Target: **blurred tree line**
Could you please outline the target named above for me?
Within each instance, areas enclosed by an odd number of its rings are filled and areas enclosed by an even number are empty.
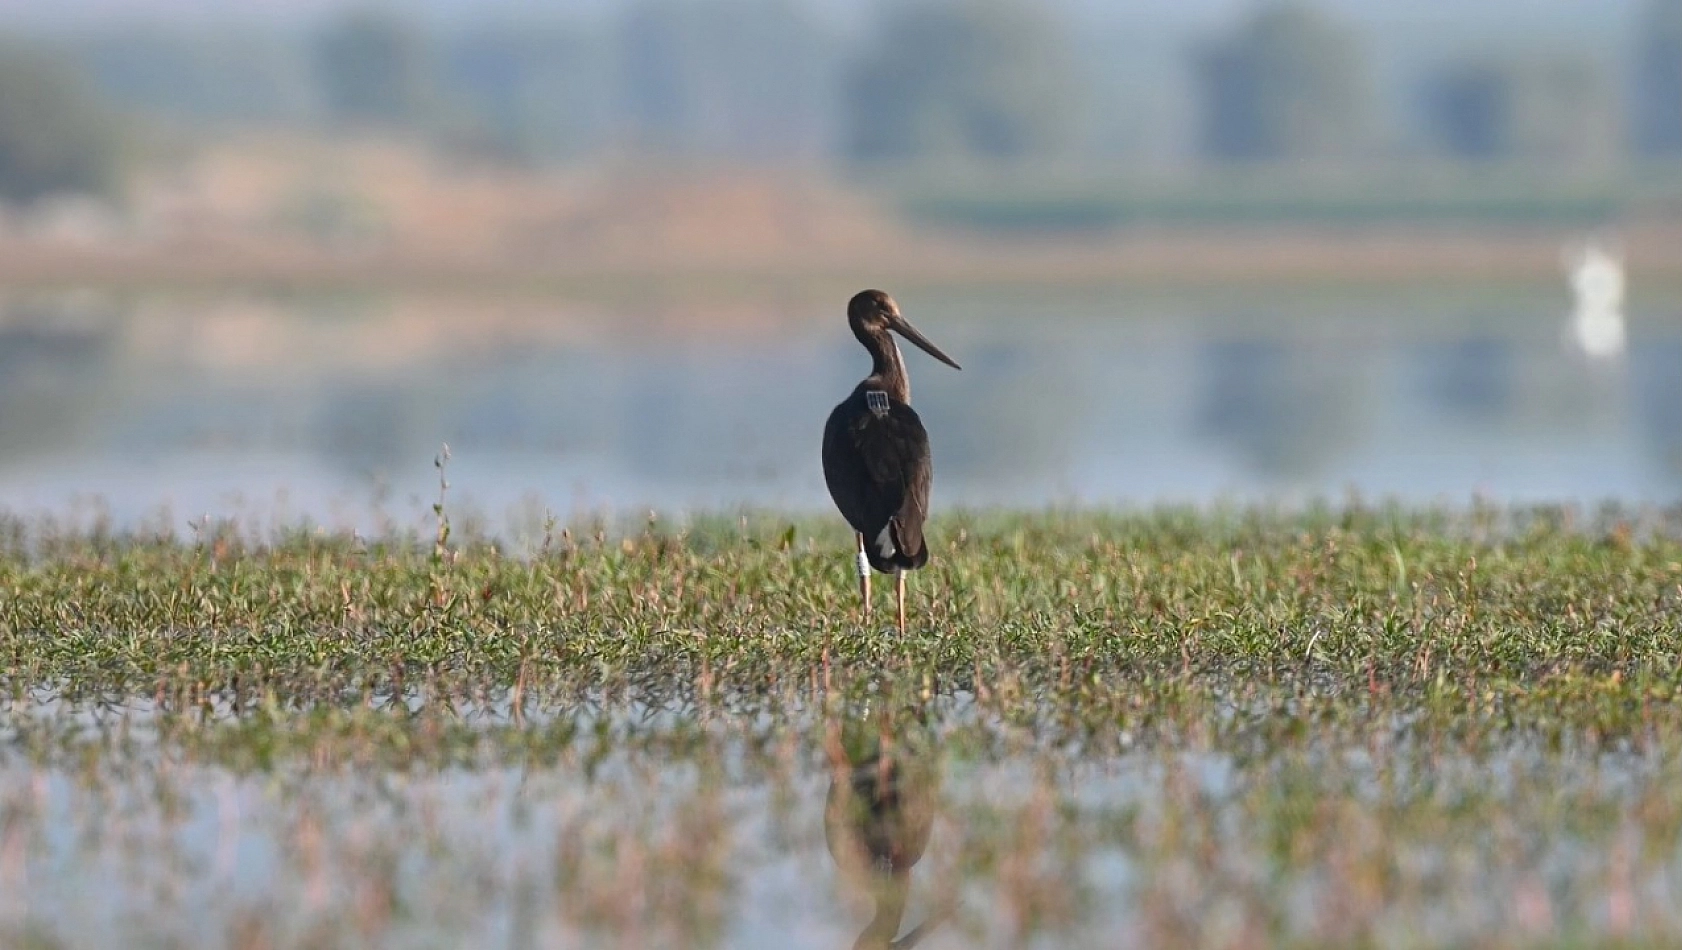
[[[798,0],[636,0],[611,22],[482,25],[431,39],[390,10],[349,13],[310,38],[325,117],[335,123],[426,131],[453,136],[526,160],[565,160],[611,149],[660,156],[698,157],[762,163],[841,158],[866,163],[939,159],[1021,160],[1051,156],[1067,143],[1079,113],[1075,58],[1061,24],[1031,0],[916,0],[887,8],[875,30],[852,43]]]
[[[1286,2],[1263,6],[1228,34],[1209,43],[1194,60],[1202,103],[1200,144],[1207,155],[1226,160],[1306,160],[1347,159],[1358,155],[1365,145],[1369,110],[1367,79],[1357,38],[1337,21],[1306,4]]]
[[[1637,144],[1642,151],[1650,155],[1682,155],[1682,0],[1650,0],[1641,23],[1636,60],[1634,127]]]
[[[274,27],[98,29],[0,48],[0,196],[16,200],[59,189],[96,190],[109,180],[122,150],[113,111],[190,125],[289,124],[412,135],[530,163],[588,161],[623,155],[768,164],[819,163],[865,168],[1049,165],[1110,168],[1128,161],[1090,130],[1129,123],[1126,106],[1103,81],[1114,45],[1083,33],[1038,0],[911,0],[883,5],[873,23],[850,27],[830,21],[808,0],[630,0],[600,16],[478,20],[445,27],[408,18],[397,5],[355,8],[296,32]],[[1323,2],[1260,0],[1187,51],[1181,71],[1187,90],[1184,147],[1169,150],[1177,162],[1342,164],[1424,158],[1456,162],[1525,161],[1563,170],[1600,167],[1624,155],[1682,158],[1682,0],[1646,0],[1639,28],[1628,40],[1627,69],[1568,51],[1458,55],[1409,63],[1413,86],[1401,117],[1378,91],[1366,38]]]
[[[119,119],[106,108],[82,75],[64,60],[24,46],[0,44],[0,199],[23,203],[54,192],[100,192],[110,187],[120,153]]]

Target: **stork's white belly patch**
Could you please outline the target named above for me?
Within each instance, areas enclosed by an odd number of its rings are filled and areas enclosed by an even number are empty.
[[[878,418],[886,417],[889,413],[890,407],[888,396],[885,392],[872,390],[865,393],[868,409]]]
[[[895,548],[892,537],[891,527],[884,527],[876,539],[876,546],[880,557],[885,559],[894,556]]]

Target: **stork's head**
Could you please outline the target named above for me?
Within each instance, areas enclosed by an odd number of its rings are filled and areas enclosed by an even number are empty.
[[[848,309],[848,320],[856,335],[862,340],[885,337],[888,331],[895,332],[940,361],[956,369],[962,368],[924,336],[903,317],[897,304],[889,294],[873,289],[860,292],[851,299]]]

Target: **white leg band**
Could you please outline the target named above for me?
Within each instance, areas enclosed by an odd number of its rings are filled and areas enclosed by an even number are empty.
[[[870,565],[867,556],[863,551],[856,552],[856,564],[858,575],[861,579],[868,577],[870,572]]]

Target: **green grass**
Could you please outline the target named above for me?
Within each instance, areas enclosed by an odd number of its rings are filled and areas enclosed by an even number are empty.
[[[0,684],[16,698],[40,687],[71,703],[150,696],[162,712],[202,707],[300,712],[404,694],[492,706],[518,696],[522,713],[565,713],[581,702],[638,702],[689,714],[710,706],[747,713],[811,700],[827,648],[833,693],[891,691],[943,703],[960,694],[973,711],[1101,741],[1167,718],[1226,730],[1275,729],[1307,717],[1363,724],[1405,714],[1416,728],[1578,730],[1625,737],[1674,724],[1682,550],[1661,513],[1478,512],[1462,515],[1382,509],[1324,510],[1294,516],[1257,511],[951,516],[934,524],[934,564],[911,578],[911,631],[902,639],[891,627],[891,585],[878,581],[874,623],[861,622],[844,532],[827,522],[791,523],[771,517],[703,519],[689,525],[556,533],[527,557],[478,539],[441,551],[414,540],[371,541],[303,532],[259,544],[209,526],[189,541],[86,535],[60,536],[15,524],[0,562]]]
[[[135,938],[156,946],[424,946],[506,942],[582,946],[848,945],[870,916],[870,900],[838,878],[823,845],[823,803],[837,748],[856,764],[883,746],[922,764],[939,812],[902,930],[948,906],[955,916],[925,947],[1090,945],[1305,946],[1662,945],[1682,938],[1682,669],[1682,524],[1673,510],[1478,509],[1456,513],[1356,506],[1285,513],[1257,510],[948,514],[933,524],[934,562],[912,579],[912,631],[891,629],[891,585],[878,583],[875,621],[860,620],[844,531],[829,519],[790,521],[767,514],[560,531],[517,552],[478,538],[364,540],[303,530],[260,541],[206,524],[181,539],[11,521],[0,532],[0,833],[0,943],[86,947]]]

